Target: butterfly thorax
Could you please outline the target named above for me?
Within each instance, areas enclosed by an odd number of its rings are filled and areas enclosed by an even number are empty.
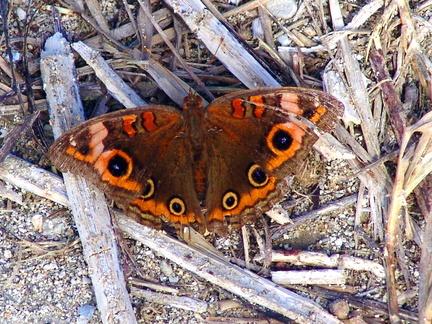
[[[206,129],[203,116],[202,98],[196,95],[190,93],[183,101],[184,104],[183,109],[185,113],[185,120],[188,125],[186,134],[190,142],[191,147],[192,159],[191,163],[193,168],[195,189],[198,195],[198,200],[203,201],[204,199],[206,188],[207,159],[205,143]]]

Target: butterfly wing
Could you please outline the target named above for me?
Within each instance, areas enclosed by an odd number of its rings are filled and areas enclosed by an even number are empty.
[[[209,160],[208,165],[208,180],[206,198],[208,228],[223,236],[229,223],[235,228],[240,226],[271,208],[273,202],[281,198],[284,187],[284,178],[290,174],[295,174],[318,137],[313,130],[314,125],[324,131],[330,131],[343,111],[343,106],[332,96],[320,91],[298,88],[269,88],[237,92],[219,98],[206,107],[206,123],[209,131],[206,140]]]
[[[160,228],[162,219],[176,224],[185,225],[201,222],[202,217],[194,187],[190,144],[185,135],[185,123],[181,111],[169,106],[150,106],[119,111],[91,119],[64,133],[50,148],[49,154],[55,166],[63,172],[71,172],[87,179],[101,189],[121,208],[128,214],[144,224]]]

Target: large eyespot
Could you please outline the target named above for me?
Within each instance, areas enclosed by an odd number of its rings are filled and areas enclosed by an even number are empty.
[[[234,209],[238,205],[239,201],[239,195],[236,193],[232,191],[229,191],[225,193],[222,198],[222,205],[224,209],[229,211],[230,210]]]
[[[184,202],[181,198],[177,197],[174,197],[170,199],[168,203],[168,207],[170,212],[175,215],[178,216],[184,215],[186,211],[186,206]]]
[[[250,185],[257,188],[265,186],[268,183],[269,179],[268,175],[267,175],[261,167],[258,164],[254,164],[249,167],[248,172],[247,174]]]
[[[141,198],[145,200],[153,196],[155,191],[155,184],[153,180],[154,179],[148,179],[147,181],[143,192]]]
[[[271,144],[272,142],[273,147],[280,151],[284,151],[290,148],[292,144],[293,140],[292,136],[286,131],[282,129],[278,129],[273,135],[271,139]]]
[[[130,173],[130,162],[129,164],[130,158],[123,152],[118,150],[117,154],[113,155],[109,160],[107,167],[108,170],[112,176],[117,177],[121,177],[125,175]]]

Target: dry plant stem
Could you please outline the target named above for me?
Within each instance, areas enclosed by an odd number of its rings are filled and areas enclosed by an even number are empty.
[[[353,102],[357,109],[357,111],[362,120],[361,126],[363,131],[364,138],[367,149],[370,155],[375,159],[379,154],[379,144],[377,140],[378,138],[373,117],[371,111],[371,107],[368,100],[368,94],[362,73],[358,62],[354,60],[354,56],[351,49],[346,35],[340,39],[339,49],[341,53],[348,82],[351,95]],[[334,0],[329,2],[333,21],[339,21],[339,17],[341,15],[338,2]],[[343,26],[335,25],[335,30],[339,30],[343,28]],[[334,15],[338,18],[333,19]]]
[[[206,312],[210,310],[210,306],[208,303],[193,298],[182,296],[175,296],[175,295],[149,291],[132,287],[131,290],[131,294],[145,299],[148,302],[154,303],[181,309],[194,312],[195,313],[202,313]]]
[[[422,248],[419,271],[420,273],[420,282],[418,295],[419,307],[419,314],[420,324],[428,324],[432,323],[432,298],[431,287],[430,283],[432,282],[432,248],[430,243],[432,236],[432,213],[428,215],[425,230],[425,239],[421,247]]]
[[[91,269],[90,273],[97,302],[103,323],[137,323],[134,314],[129,298],[119,260],[119,256],[114,233],[111,223],[110,213],[105,201],[104,194],[92,186],[88,185],[84,179],[65,173],[64,179],[77,228],[82,242],[85,259]],[[66,130],[82,121],[83,117],[83,112],[78,92],[78,85],[72,81],[76,79],[73,58],[68,44],[58,32],[46,42],[46,51],[42,54],[41,67],[42,77],[51,109],[51,119],[53,123],[53,130],[56,137]]]
[[[371,159],[362,162],[370,163],[379,158],[380,154],[380,146],[371,107],[367,90],[364,76],[361,72],[361,68],[352,52],[346,35],[340,38],[339,48],[343,65],[334,61],[342,75],[345,75],[347,80],[347,88],[350,92],[350,96],[361,120],[361,127],[365,145]],[[384,221],[385,217],[383,211],[387,209],[388,202],[387,193],[382,187],[383,182],[378,180],[387,180],[387,173],[384,166],[379,166],[375,169],[373,174],[367,174],[359,177],[368,189],[369,193],[370,215],[374,229],[374,239],[384,240]],[[339,3],[335,0],[331,0],[329,4],[332,17],[332,21],[336,22],[334,28],[336,30],[342,30],[343,26],[338,24],[341,15]],[[356,160],[347,161],[357,170],[359,167]],[[375,179],[376,174],[380,177]]]
[[[281,226],[277,230],[273,232],[271,237],[274,241],[279,238],[284,234],[289,231],[307,222],[315,219],[321,216],[338,210],[345,209],[349,206],[353,204],[357,201],[357,195],[355,194],[350,196],[342,198],[337,201],[333,202],[330,204],[322,206],[318,209],[306,213],[294,219],[294,224],[289,224]]]
[[[85,0],[85,4],[86,3],[89,10],[94,19],[94,20],[103,31],[108,34],[110,33],[110,29],[104,15],[103,14],[100,7],[99,2],[100,1],[94,0]]]
[[[111,68],[105,61],[97,51],[95,51],[80,41],[71,45],[89,65],[95,71],[96,75],[105,85],[110,93],[127,108],[129,108],[146,105],[148,104],[138,96]]]
[[[151,75],[154,81],[158,84],[159,88],[163,89],[166,94],[175,102],[182,107],[183,105],[183,100],[188,94],[191,88],[182,80],[157,61],[151,58],[148,62],[145,67],[147,73]],[[209,103],[203,98],[203,105],[205,106]]]
[[[116,213],[116,217],[120,228],[133,238],[139,241],[158,253],[162,256],[180,265],[184,268],[198,275],[204,279],[225,289],[245,299],[251,303],[261,305],[282,315],[292,319],[299,323],[310,323],[310,319],[314,317],[314,323],[341,323],[335,318],[312,301],[275,285],[271,282],[256,275],[248,271],[237,267],[211,254],[206,255],[192,247],[186,245],[155,230],[138,224],[132,219],[125,216],[121,213]]]
[[[0,117],[5,117],[9,115],[16,116],[22,116],[23,114],[23,109],[24,107],[24,111],[28,111],[28,103],[24,102],[23,106],[17,104],[3,105],[2,103]],[[35,105],[34,106],[35,110],[46,111],[48,106],[46,100],[47,99],[40,99],[35,101]]]
[[[256,0],[254,1],[249,1],[244,4],[229,11],[223,14],[224,17],[227,18],[231,16],[237,15],[246,12],[244,11],[249,11],[254,9],[260,6],[260,5],[264,5],[271,0]]]
[[[188,26],[193,33],[204,43],[209,51],[218,58],[219,61],[227,67],[229,71],[235,75],[241,82],[249,88],[269,87],[273,86],[276,87],[280,85],[243,47],[221,22],[216,19],[204,6],[199,0],[183,0],[179,1],[167,0],[164,2],[171,7],[175,13],[179,15]]]
[[[65,206],[70,207],[69,201],[67,197],[65,187],[62,179],[54,174],[36,166],[26,161],[12,155],[8,155],[4,161],[0,165],[0,179],[4,180],[15,187],[20,188]]]
[[[311,266],[323,268],[337,268],[346,270],[365,271],[371,272],[375,276],[379,278],[385,278],[385,271],[383,266],[375,262],[351,256],[335,254],[330,256],[324,253],[307,251],[291,250],[293,251],[273,251],[272,256],[272,262],[286,262],[298,266]]]
[[[143,1],[138,0],[141,6],[141,8],[149,21],[153,24],[153,26],[164,40],[164,41],[170,49],[171,51],[178,60],[183,67],[197,84],[210,98],[214,99],[214,97],[208,90],[202,82],[189,68],[185,63],[183,59],[179,54],[174,46],[165,34],[161,27],[160,27],[152,16],[148,9],[142,2]]]
[[[370,53],[370,61],[379,85],[382,94],[385,107],[387,108],[390,116],[389,120],[390,120],[398,143],[400,144],[402,139],[402,135],[405,129],[406,123],[406,117],[403,109],[403,105],[396,90],[393,85],[393,82],[385,65],[385,59],[383,51],[372,46]]]
[[[389,207],[386,236],[386,249],[387,247],[386,262],[387,288],[389,299],[389,312],[391,323],[400,323],[399,310],[397,296],[395,272],[395,250],[397,246],[399,229],[399,219],[402,207],[405,203],[406,198],[420,181],[424,179],[432,170],[432,112],[430,112],[415,124],[406,128],[402,138],[401,149],[392,195],[391,203]],[[423,299],[422,303],[419,303],[419,312],[428,316],[432,315],[428,311],[432,306],[430,302],[432,299],[432,294],[430,282],[431,273],[429,267],[421,271],[423,276],[420,280],[419,285],[421,292],[418,293]],[[409,149],[408,144],[412,136],[416,132],[421,132],[422,136],[418,142],[414,151]],[[428,257],[430,253],[429,247],[425,247],[425,243],[421,247],[425,249],[421,257]],[[424,241],[430,246],[430,237],[425,236]],[[428,321],[424,318],[420,317],[421,320]],[[429,223],[432,220],[426,219]],[[424,266],[424,259],[422,263]]]
[[[293,271],[272,271],[271,274],[272,281],[277,284],[284,285],[345,285],[347,280],[347,273],[343,270],[338,270],[324,269],[322,270],[309,270],[301,271],[303,270]]]
[[[356,293],[356,290],[351,293],[346,293],[338,291],[332,291],[327,288],[323,288],[316,286],[311,289],[303,288],[300,286],[298,289],[323,298],[332,300],[339,299],[343,299],[356,308],[356,314],[364,314],[365,317],[371,319],[372,317],[376,317],[376,321],[366,322],[369,323],[385,323],[379,317],[383,316],[387,317],[388,313],[387,305],[383,302],[369,299],[365,297],[369,292],[365,294]],[[415,313],[401,309],[401,314],[406,323],[417,323],[418,319]],[[350,318],[349,323],[367,323],[363,320],[356,322],[355,318]]]

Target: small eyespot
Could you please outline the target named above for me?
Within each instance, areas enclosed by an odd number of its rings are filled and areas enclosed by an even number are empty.
[[[174,197],[170,199],[168,203],[168,207],[170,212],[175,215],[178,216],[184,215],[186,211],[186,206],[183,200],[177,197]]]
[[[232,191],[229,191],[223,195],[222,200],[222,205],[225,210],[231,210],[238,206],[239,198],[238,194]]]
[[[265,186],[268,183],[269,179],[268,175],[267,175],[261,167],[257,164],[254,164],[249,167],[248,172],[247,174],[250,185],[257,188]]]
[[[286,131],[282,129],[278,129],[273,135],[271,139],[271,144],[272,142],[273,147],[280,151],[284,151],[290,148],[292,144],[293,140],[292,136]]]
[[[109,160],[107,168],[111,175],[115,177],[119,177],[123,176],[128,173],[128,170],[129,164],[125,157],[116,154]]]
[[[153,180],[154,179],[148,179],[146,183],[145,188],[141,197],[141,198],[145,200],[146,199],[150,198],[154,195],[155,189],[155,184]]]

